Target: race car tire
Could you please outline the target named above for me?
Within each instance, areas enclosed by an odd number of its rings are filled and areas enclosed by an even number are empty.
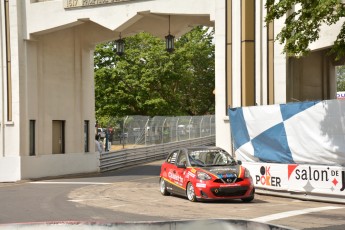
[[[193,202],[197,201],[195,193],[195,190],[193,185],[190,181],[187,185],[186,194],[189,201]]]
[[[243,198],[242,201],[247,203],[251,202],[254,198],[254,195],[251,196],[247,198]]]
[[[170,194],[167,190],[166,184],[164,179],[162,178],[160,178],[160,191],[162,195],[166,196]]]

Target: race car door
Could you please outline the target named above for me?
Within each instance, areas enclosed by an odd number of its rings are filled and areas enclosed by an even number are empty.
[[[185,178],[186,170],[187,156],[185,152],[184,151],[180,151],[176,161],[174,173],[175,180],[175,184],[176,186],[174,187],[175,191],[175,193],[178,193],[182,195],[185,195]]]
[[[185,195],[184,182],[184,174],[186,167],[185,168],[186,158],[187,160],[185,153],[182,152],[184,151],[178,150],[174,150],[169,156],[167,160],[167,164],[165,164],[163,176],[164,176],[164,174],[167,179],[168,184],[167,185],[167,189],[171,192],[176,194]]]

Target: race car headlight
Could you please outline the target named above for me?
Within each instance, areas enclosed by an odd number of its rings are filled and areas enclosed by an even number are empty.
[[[197,178],[201,180],[210,180],[211,178],[211,176],[204,172],[202,172],[198,171],[197,174]]]
[[[251,177],[250,172],[248,169],[245,169],[245,178],[250,178]]]

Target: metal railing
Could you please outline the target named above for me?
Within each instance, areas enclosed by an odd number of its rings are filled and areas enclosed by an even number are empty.
[[[103,132],[101,137],[106,151],[110,151],[128,148],[134,148],[152,145],[162,144],[193,139],[215,135],[215,115],[206,115],[204,116],[184,116],[172,117],[158,116],[154,117],[142,116],[127,116],[123,118],[115,118],[111,119],[107,127],[99,129]]]
[[[158,160],[165,159],[170,151],[179,147],[197,146],[204,145],[215,145],[215,135],[204,137],[176,142],[161,144],[139,148],[134,148],[108,152],[102,153],[100,159],[100,171],[103,172],[115,170],[121,168]]]

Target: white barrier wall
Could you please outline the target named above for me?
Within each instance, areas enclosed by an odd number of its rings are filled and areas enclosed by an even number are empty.
[[[20,160],[21,160],[21,179],[29,179],[46,177],[53,176],[59,176],[71,174],[86,173],[90,173],[99,172],[100,165],[99,160],[100,157],[98,152],[96,153],[82,153],[60,154],[47,155],[35,156],[22,156]]]
[[[232,135],[237,159],[242,160],[244,165],[249,169],[253,178],[255,187],[269,190],[302,194],[320,196],[345,197],[345,124],[344,117],[345,100],[327,100],[325,101],[313,101],[276,105],[234,108],[229,110]]]
[[[10,182],[17,181],[21,179],[20,168],[21,170],[20,157],[16,156],[9,156],[7,157],[0,157],[0,182]]]
[[[332,196],[338,196],[345,197],[345,167],[314,165],[284,164],[243,162],[243,165],[248,168],[253,178],[254,184],[256,188],[266,189],[278,191],[284,191],[308,194]]]

